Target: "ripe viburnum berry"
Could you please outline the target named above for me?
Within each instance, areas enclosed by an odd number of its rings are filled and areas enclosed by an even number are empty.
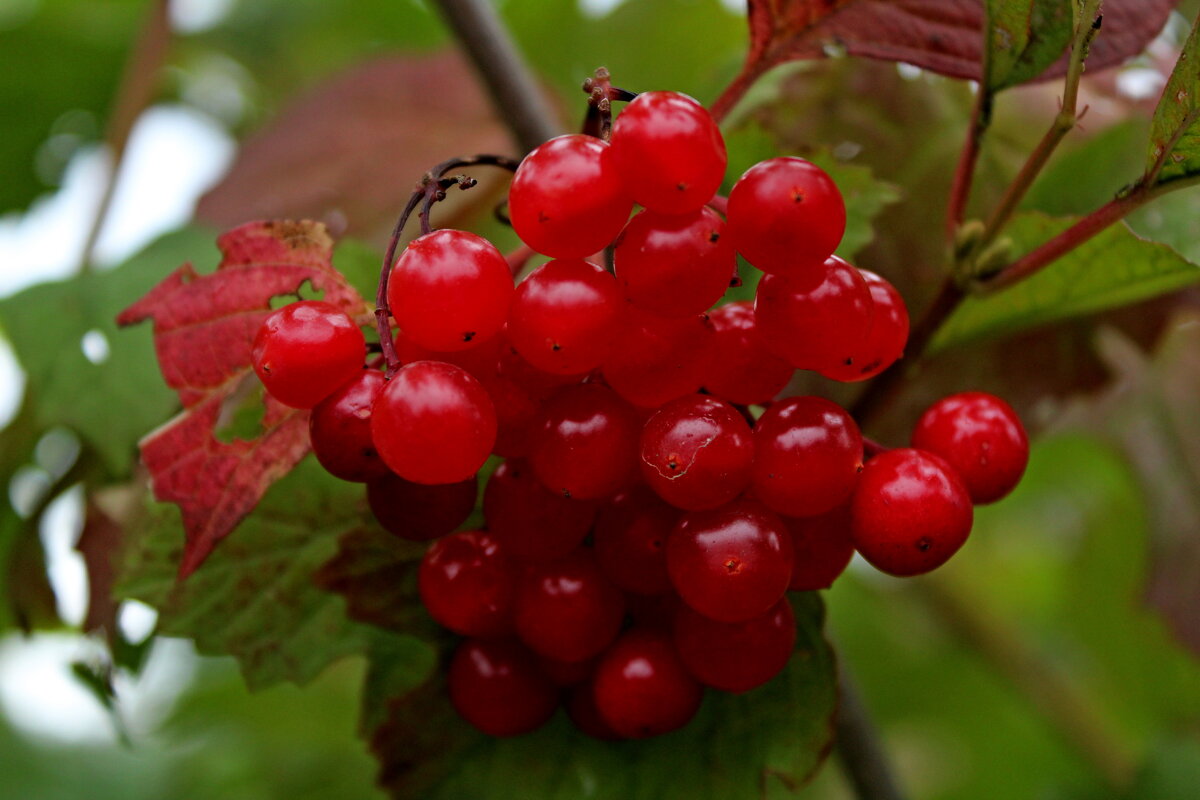
[[[269,393],[282,404],[297,408],[312,408],[354,377],[362,369],[365,352],[365,340],[362,332],[345,312],[324,301],[300,301],[281,307],[265,319],[253,342],[252,361],[256,373]]]
[[[1012,407],[996,396],[980,392],[966,392],[943,398],[925,411],[914,430],[912,438],[913,446],[939,455],[952,466],[963,480],[975,504],[991,503],[1004,497],[1017,485],[1028,463],[1030,443],[1022,425]]]

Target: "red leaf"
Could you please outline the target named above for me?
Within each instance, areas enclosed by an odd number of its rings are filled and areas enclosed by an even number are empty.
[[[177,391],[186,411],[141,441],[142,458],[150,473],[156,498],[180,505],[187,539],[179,574],[182,580],[194,571],[218,543],[253,509],[271,483],[286,474],[308,452],[307,413],[286,408],[267,396],[261,434],[254,438],[223,442],[215,436],[234,407],[257,383],[251,368],[251,346],[257,329],[271,310],[272,297],[296,293],[306,283],[365,325],[371,320],[363,299],[331,265],[332,240],[319,222],[250,222],[223,235],[217,240],[224,257],[213,274],[199,275],[186,263],[118,317],[118,325],[128,325],[152,318],[159,366],[168,384]]]
[[[750,82],[771,67],[791,60],[821,58],[828,47],[843,49],[851,55],[908,63],[951,77],[979,80],[981,75],[984,11],[984,0],[749,0],[750,47],[742,73],[714,104],[713,114],[722,118]],[[1087,67],[1093,70],[1118,63],[1142,51],[1161,29],[1177,0],[1109,0],[1103,5],[1104,25],[1091,48]],[[1065,62],[1061,61],[1041,76],[1047,78],[1063,74]]]

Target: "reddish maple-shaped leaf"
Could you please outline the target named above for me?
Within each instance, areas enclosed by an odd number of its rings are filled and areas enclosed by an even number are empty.
[[[305,283],[364,324],[369,323],[369,312],[362,298],[331,265],[332,239],[319,222],[251,222],[222,235],[217,242],[224,256],[215,273],[198,275],[189,263],[179,268],[118,317],[120,326],[153,319],[155,345],[160,368],[168,384],[177,391],[185,411],[143,439],[139,446],[157,498],[180,506],[187,538],[179,577],[190,575],[220,541],[251,511],[270,484],[285,474],[308,452],[307,413],[290,409],[264,395],[265,410],[258,436],[221,441],[216,434],[258,385],[251,368],[251,343],[275,296],[296,294]]]
[[[822,58],[830,48],[858,56],[907,63],[952,77],[980,80],[983,56],[984,0],[749,0],[750,47],[742,73],[713,105],[713,113],[719,118],[725,115],[751,82],[771,67],[792,60]],[[1091,47],[1088,66],[1093,70],[1120,62],[1140,52],[1161,29],[1177,0],[1107,0],[1103,8],[1104,26]],[[1065,64],[1061,60],[1040,76],[1045,78],[1061,75]]]

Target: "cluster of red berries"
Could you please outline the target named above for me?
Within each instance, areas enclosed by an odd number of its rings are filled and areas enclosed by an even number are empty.
[[[391,376],[363,367],[364,337],[347,316],[322,302],[295,302],[269,317],[255,343],[255,366],[268,390],[283,403],[312,410],[311,439],[317,458],[334,476],[367,483],[368,503],[383,526],[401,538],[433,541],[419,569],[419,593],[433,619],[465,638],[448,666],[450,699],[465,719],[493,736],[518,735],[547,721],[565,694],[569,716],[586,732],[604,738],[643,738],[678,728],[693,717],[705,687],[742,693],[769,680],[787,665],[796,633],[786,591],[827,588],[858,551],[877,568],[900,576],[929,571],[951,557],[970,532],[973,503],[995,500],[1016,485],[1027,457],[1027,442],[1015,415],[1001,400],[978,393],[947,398],[926,412],[910,448],[882,452],[865,461],[861,431],[846,410],[818,396],[777,398],[798,368],[843,381],[869,379],[901,356],[909,327],[904,303],[890,283],[833,255],[846,226],[843,198],[827,173],[800,158],[776,158],[755,165],[735,183],[722,216],[710,207],[725,173],[726,153],[717,125],[700,105],[681,94],[654,92],[638,96],[616,119],[609,141],[585,135],[559,136],[529,153],[516,172],[508,199],[513,227],[527,246],[552,258],[515,285],[502,253],[482,237],[458,230],[436,230],[411,242],[391,269],[387,292],[401,365]],[[738,253],[764,274],[754,303],[717,304],[736,276]],[[477,473],[491,453],[503,457],[482,494],[486,530],[452,533],[475,508]],[[612,247],[613,273],[595,254]]]

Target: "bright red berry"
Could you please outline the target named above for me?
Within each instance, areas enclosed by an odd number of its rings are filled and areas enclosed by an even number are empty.
[[[439,351],[454,351],[468,349],[494,336],[505,323],[513,291],[512,277],[506,261],[497,248],[484,238],[464,231],[445,229],[423,235],[409,243],[391,270],[387,292],[388,304],[397,323],[407,336],[422,346]]]
[[[637,450],[640,426],[632,408],[605,385],[591,383],[563,388],[544,403],[539,428],[535,436],[529,460],[538,479],[551,490],[575,499],[599,499],[609,497],[633,481],[637,470]]]
[[[909,318],[904,301],[894,286],[883,278],[867,270],[859,270],[868,286],[873,306],[872,321],[866,337],[861,339],[847,363],[835,364],[820,371],[826,377],[845,382],[866,380],[885,370],[903,355],[909,332]]]
[[[467,639],[459,646],[451,660],[448,675],[448,690],[453,707],[465,720],[484,733],[499,737],[515,736],[532,731],[548,721],[558,706],[559,690],[540,670],[532,653],[515,641]]]
[[[448,534],[468,519],[474,508],[477,496],[477,479],[475,475],[455,483],[429,485],[410,482],[391,472],[367,483],[367,498],[370,509],[380,525],[394,535],[410,541],[427,541]]]
[[[810,516],[824,513],[843,503],[851,494],[863,464],[863,446],[861,434],[852,417],[837,404],[819,397],[795,397],[780,401],[770,406],[757,421],[754,432],[756,453],[751,482],[755,497],[774,511],[789,516]]]
[[[749,483],[754,454],[753,434],[744,417],[730,405],[714,397],[702,395],[689,395],[667,403],[649,418],[642,430],[640,460],[643,478],[656,493],[670,504],[685,510],[713,509],[735,499]]]
[[[685,606],[679,607],[674,626],[674,644],[685,666],[702,684],[733,693],[745,692],[770,680],[786,666],[792,651],[796,635],[794,616],[789,602],[784,597],[763,614],[740,622],[722,622],[710,619]]]
[[[696,392],[700,387],[705,363],[710,354],[713,331],[706,315],[683,318],[666,318],[627,308],[602,369],[605,380],[622,397],[641,408],[657,408],[676,398]]]
[[[289,304],[275,311],[264,320],[255,337],[252,348],[252,362],[256,373],[269,393],[282,404],[296,408],[312,408],[356,376],[362,369],[366,342],[361,331],[346,313],[333,305],[322,301],[302,301]]]
[[[709,112],[692,98],[676,92],[652,91],[642,93],[625,107],[615,121],[611,135],[612,155],[622,180],[635,201],[648,209],[667,214],[684,214],[698,210],[711,199],[723,180],[727,162],[726,149],[719,129]]]
[[[372,410],[371,429],[376,448],[389,468],[407,480],[427,484],[456,483],[475,474],[491,452],[496,437],[497,423],[492,402],[478,381],[461,368],[443,362],[421,361],[401,367],[380,394]]]
[[[385,383],[383,373],[373,369],[363,371],[315,407],[309,419],[310,439],[314,454],[323,467],[333,475],[347,481],[364,482],[387,475],[388,470],[375,448],[370,431],[371,410],[374,402]]]
[[[947,461],[962,479],[975,504],[991,503],[1004,497],[1017,485],[1028,463],[1029,453],[1028,437],[1014,410],[999,397],[981,392],[967,392],[943,398],[925,411],[913,432],[912,447],[935,453]]]
[[[479,530],[452,534],[433,543],[423,558],[418,573],[418,589],[423,604],[435,621],[459,635],[492,638],[511,634],[513,629],[513,603],[515,592],[515,572],[495,537]]]
[[[680,215],[666,215],[647,210],[638,213],[626,226],[614,246],[614,263],[616,277],[629,301],[643,310],[664,316],[693,316],[709,309],[726,291],[736,267],[736,256],[724,233],[725,223],[716,213],[706,207],[697,211]]]
[[[667,541],[667,565],[672,582],[682,599],[695,610],[715,620],[734,622],[746,620],[764,613],[784,595],[789,583],[793,558],[791,538],[782,520],[761,504],[748,500],[738,500],[716,510],[689,512],[679,522]]]
[[[625,608],[623,593],[601,573],[591,549],[581,548],[566,557],[555,561],[530,566],[518,581],[515,609],[515,622],[518,636],[539,655],[562,661],[580,661],[598,655],[615,639],[620,630]]]
[[[795,371],[791,365],[766,349],[761,339],[753,306],[749,301],[738,301],[722,305],[708,314],[713,333],[711,340],[711,356],[705,360],[701,383],[707,391],[732,403],[741,405],[762,404],[774,399],[787,385]]]
[[[903,448],[880,453],[867,462],[851,500],[852,533],[855,547],[866,560],[881,571],[898,576],[909,576],[929,572],[947,561],[967,540],[973,521],[973,510],[967,489],[952,467],[938,456],[921,450]]]
[[[524,158],[514,177],[509,193],[509,212],[514,229],[522,241],[538,252],[556,258],[581,258],[599,252],[611,242],[624,226],[632,210],[632,200],[621,182],[607,143],[590,136],[574,134],[554,138],[537,147]]]
[[[842,196],[833,180],[819,167],[801,158],[779,157],[760,162],[744,173],[734,186],[729,196],[727,223],[734,246],[752,265],[765,272],[785,274],[803,282],[817,281],[821,263],[833,253],[842,239],[846,222],[846,211]]]
[[[645,738],[659,735],[678,729],[692,719],[699,707],[703,696],[703,687],[685,668],[667,632],[635,628],[627,632],[605,653],[597,667],[593,687],[595,703],[601,717],[618,735],[628,738]]]

